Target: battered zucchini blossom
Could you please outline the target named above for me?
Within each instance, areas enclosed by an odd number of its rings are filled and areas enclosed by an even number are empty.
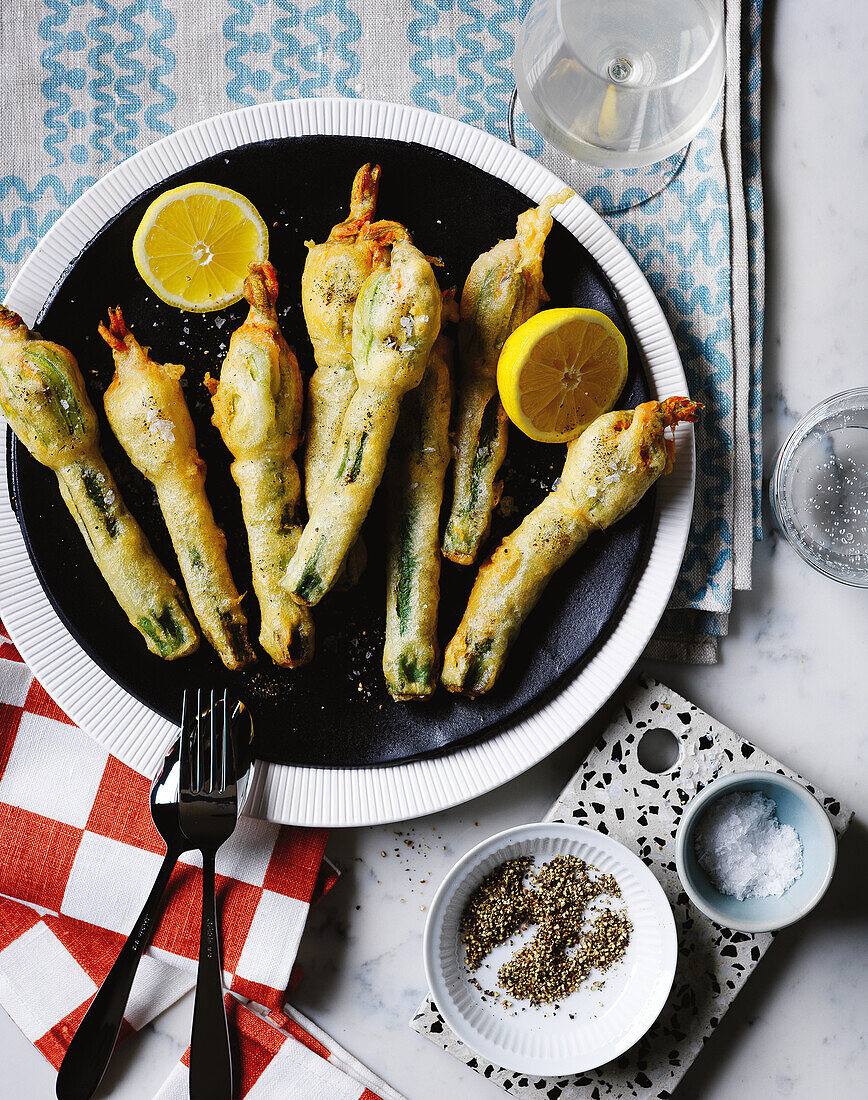
[[[70,350],[30,332],[19,315],[0,305],[0,406],[12,430],[38,461],[55,472],[62,497],[104,579],[132,625],[140,632],[149,650],[164,659],[174,659],[194,652],[200,640],[180,589],[156,557],[144,533],[127,508],[100,451],[97,420],[76,361]]]
[[[534,608],[551,577],[577,552],[593,531],[607,529],[630,511],[661,475],[671,472],[675,445],[663,433],[683,421],[695,421],[703,406],[682,397],[672,397],[663,402],[649,401],[632,410],[614,411],[600,417],[577,439],[569,445],[560,483],[497,548],[480,569],[461,622],[446,650],[442,680],[447,689],[476,696],[489,690],[500,675],[508,652],[529,612]]]

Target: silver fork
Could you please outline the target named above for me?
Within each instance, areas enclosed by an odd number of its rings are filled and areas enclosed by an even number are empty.
[[[221,953],[216,915],[215,884],[215,858],[217,850],[232,834],[247,791],[252,771],[250,740],[252,730],[246,710],[225,692],[221,694],[185,691],[183,696],[179,824],[192,846],[202,851],[203,887],[200,951],[190,1053],[190,1100],[231,1100],[233,1092],[232,1061],[223,994]]]

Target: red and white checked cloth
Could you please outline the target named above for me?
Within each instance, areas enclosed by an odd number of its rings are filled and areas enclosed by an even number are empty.
[[[35,679],[0,628],[0,1004],[53,1066],[58,1067],[75,1028],[113,962],[150,889],[165,850],[149,814],[150,780],[119,762],[68,720]],[[293,964],[310,905],[335,883],[336,871],[322,859],[328,832],[284,826],[244,818],[217,856],[217,895],[226,989],[263,1007],[267,1017],[226,996],[239,1037],[241,1097],[355,1100],[397,1096],[308,1022],[284,1007],[287,991],[294,982]],[[195,985],[201,905],[201,856],[188,854],[173,872],[157,929],[136,976],[120,1036],[125,1037],[142,1027]],[[186,1054],[158,1094],[161,1100],[187,1096]]]

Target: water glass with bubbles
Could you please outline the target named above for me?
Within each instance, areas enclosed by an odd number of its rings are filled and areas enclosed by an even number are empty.
[[[834,579],[858,587],[868,587],[868,388],[858,388],[835,395],[820,403],[803,417],[792,431],[779,452],[769,486],[770,505],[777,528],[804,559],[816,569]]]
[[[725,75],[725,53],[722,0],[534,0],[517,37],[513,65],[519,99],[531,123],[547,140],[579,161],[604,167],[632,168],[662,160],[686,145],[710,117],[719,99]]]

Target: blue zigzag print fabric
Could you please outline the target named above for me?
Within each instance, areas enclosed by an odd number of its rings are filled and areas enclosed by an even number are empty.
[[[64,210],[101,175],[147,144],[183,125],[230,109],[278,99],[319,96],[367,97],[410,104],[452,116],[507,140],[515,35],[533,0],[335,0],[152,0],[35,0],[27,7],[0,5],[0,45],[16,60],[0,90],[0,294],[5,293],[21,264]],[[763,288],[762,198],[759,155],[760,44],[762,0],[726,0],[727,18],[741,28],[742,69],[727,74],[727,95],[740,98],[744,192],[735,197],[729,190],[721,107],[690,147],[650,168],[619,171],[582,168],[546,144],[519,109],[514,118],[518,148],[549,165],[601,213],[637,260],[664,308],[681,352],[692,394],[707,405],[697,436],[698,471],[695,513],[685,560],[671,603],[651,653],[687,660],[714,661],[718,638],[725,634],[735,586],[749,584],[751,542],[759,534]],[[738,198],[747,219],[750,316],[733,316],[731,206]],[[735,336],[745,332],[750,352],[748,397],[749,439],[736,432]],[[733,470],[740,454],[752,471],[752,522],[739,520],[734,503]]]

